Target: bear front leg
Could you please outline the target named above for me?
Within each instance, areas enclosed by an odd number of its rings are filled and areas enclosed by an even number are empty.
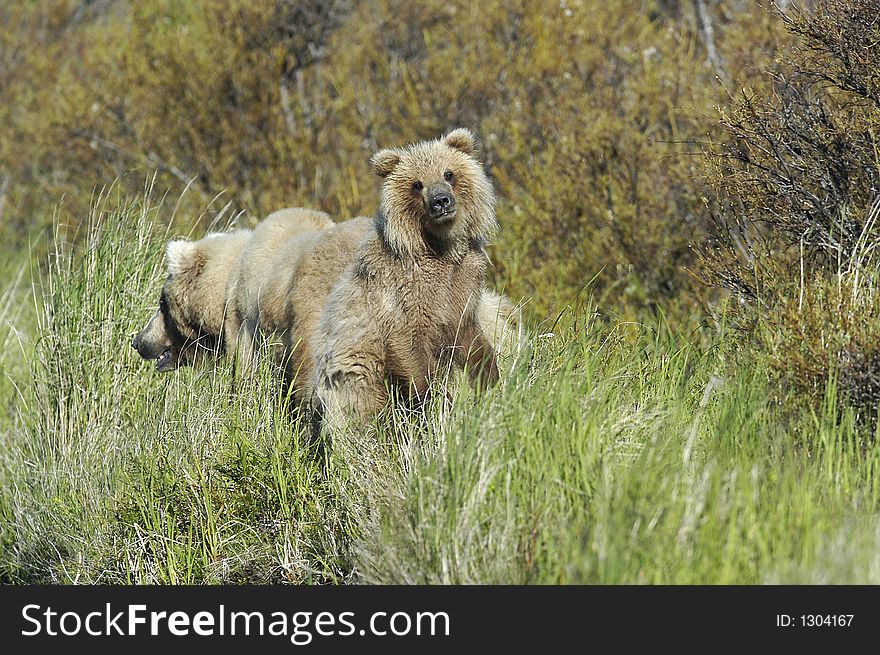
[[[257,365],[256,341],[257,337],[257,325],[252,321],[246,319],[242,321],[236,317],[228,322],[229,328],[226,333],[228,345],[236,373],[236,377],[250,377],[256,371]]]
[[[340,366],[334,362],[326,360],[319,364],[316,374],[315,397],[313,401],[313,408],[318,416],[318,420],[328,429],[334,432],[345,428],[353,423],[363,423],[380,411],[388,401],[387,390],[381,375],[371,367],[362,365],[349,367]]]

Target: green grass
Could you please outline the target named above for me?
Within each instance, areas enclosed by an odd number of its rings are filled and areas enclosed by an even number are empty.
[[[329,461],[322,465],[305,446],[307,434],[278,399],[273,372],[264,369],[252,384],[235,386],[228,365],[161,375],[137,357],[128,342],[153,309],[164,274],[161,255],[166,233],[149,201],[101,198],[97,202],[86,233],[72,246],[60,237],[47,265],[34,273],[33,291],[10,264],[7,289],[0,297],[0,329],[3,405],[0,463],[0,582],[212,583],[222,582],[605,583],[801,583],[880,582],[879,442],[837,403],[833,381],[820,410],[811,410],[773,389],[760,359],[732,351],[724,336],[674,334],[666,326],[607,323],[585,307],[567,312],[549,335],[532,328],[518,351],[505,358],[501,385],[482,396],[463,386],[417,415],[398,410],[364,432],[336,435]]]

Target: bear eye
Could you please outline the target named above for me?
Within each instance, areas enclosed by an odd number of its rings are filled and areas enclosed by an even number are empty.
[[[422,191],[424,187],[423,183],[421,181],[417,181],[412,184],[413,191],[418,193]]]
[[[447,170],[444,174],[444,178],[449,184],[453,183],[455,179],[455,175],[454,174],[451,170]]]

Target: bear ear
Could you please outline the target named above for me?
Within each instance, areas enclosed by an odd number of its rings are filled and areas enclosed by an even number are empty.
[[[473,155],[476,149],[476,140],[471,131],[466,128],[457,128],[444,137],[443,142],[447,145],[468,155]]]
[[[375,154],[371,159],[371,163],[376,174],[383,178],[389,175],[401,161],[401,152],[391,149],[384,149]]]
[[[166,249],[166,257],[170,275],[176,275],[188,269],[192,265],[196,248],[193,242],[181,240],[168,242]]]

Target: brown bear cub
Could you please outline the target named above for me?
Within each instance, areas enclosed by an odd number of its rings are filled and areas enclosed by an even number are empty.
[[[496,382],[498,374],[493,347],[480,328],[478,306],[488,261],[484,249],[496,230],[494,193],[482,166],[475,157],[475,140],[470,131],[460,128],[439,139],[418,143],[404,148],[381,150],[371,159],[375,172],[384,179],[374,233],[362,244],[354,260],[335,285],[322,312],[317,336],[313,340],[315,368],[312,380],[312,403],[317,425],[323,418],[330,427],[340,426],[347,418],[366,419],[386,405],[390,389],[412,399],[423,398],[432,380],[452,368],[469,368],[471,379],[483,385]]]

